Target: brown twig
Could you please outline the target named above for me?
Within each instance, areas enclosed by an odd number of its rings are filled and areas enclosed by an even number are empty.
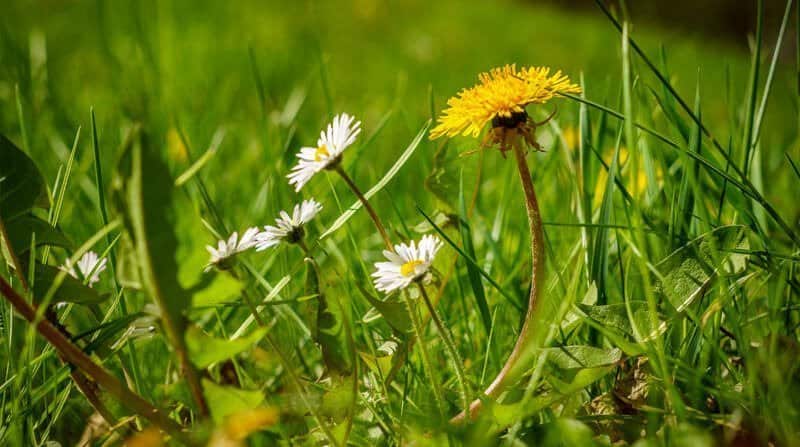
[[[69,340],[48,319],[39,319],[36,323],[36,329],[42,337],[50,343],[64,360],[79,369],[129,410],[146,419],[165,432],[180,442],[189,445],[196,444],[184,429],[171,419],[163,412],[132,391],[114,376],[97,364],[79,348]],[[11,304],[18,313],[30,323],[37,321],[37,309],[18,294],[4,278],[0,277],[0,292]]]
[[[14,247],[11,246],[11,242],[6,229],[4,221],[0,215],[0,236],[7,246],[7,250],[12,264],[17,276],[26,292],[29,290],[29,286],[25,277],[25,274],[21,264],[15,252]]]

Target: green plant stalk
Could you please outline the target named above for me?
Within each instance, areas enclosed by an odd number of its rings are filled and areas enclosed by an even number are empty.
[[[288,358],[280,349],[277,344],[272,338],[271,334],[267,333],[264,337],[270,349],[276,353],[283,367],[286,371],[293,383],[298,389],[300,397],[317,424],[323,432],[330,443],[335,447],[339,445],[334,435],[329,428],[323,421],[316,409],[312,406],[306,396],[306,389],[301,381],[292,368]],[[243,297],[257,323],[261,327],[267,327],[267,324],[258,312],[257,306],[247,291],[243,290]],[[229,273],[236,279],[240,277],[231,270]]]
[[[126,386],[102,367],[97,364],[78,347],[68,340],[49,320],[41,319],[36,324],[36,329],[42,337],[50,343],[64,360],[84,372],[118,401],[122,405],[131,411],[146,419],[177,440],[188,445],[193,445],[194,441],[176,422],[172,420],[162,411],[152,405]],[[0,292],[18,313],[29,322],[35,322],[37,315],[36,309],[14,290],[6,280],[0,277]]]
[[[441,417],[444,417],[444,407],[441,386],[435,378],[431,364],[429,353],[422,334],[422,324],[417,313],[412,304],[410,296],[408,292],[404,290],[403,294],[405,299],[407,310],[411,318],[415,339],[419,341],[420,351],[424,369],[431,380],[431,385],[438,411]]]
[[[524,194],[531,238],[532,271],[531,276],[531,285],[528,305],[523,325],[513,349],[501,370],[484,392],[485,396],[495,398],[504,391],[507,385],[518,379],[520,362],[529,344],[529,339],[540,291],[540,282],[543,278],[545,265],[543,226],[537,198],[526,159],[525,149],[519,144],[515,144],[513,149]],[[467,411],[461,413],[451,419],[451,423],[456,424],[464,423],[468,414],[471,419],[475,419],[483,404],[483,400],[478,398],[471,403]]]
[[[336,163],[332,170],[339,174],[364,207],[373,221],[377,229],[381,235],[388,250],[392,251],[393,247],[387,232],[376,212],[364,195],[342,167],[340,163]]]
[[[209,411],[200,382],[199,374],[189,357],[184,336],[185,321],[183,315],[174,315],[170,310],[169,297],[165,296],[153,265],[153,254],[148,246],[144,207],[144,201],[142,193],[145,180],[142,173],[142,149],[133,151],[132,163],[133,171],[130,182],[130,187],[134,192],[131,196],[131,218],[133,226],[133,238],[137,241],[136,250],[141,263],[141,273],[143,282],[152,294],[153,300],[161,311],[160,319],[167,337],[177,357],[180,372],[185,378],[191,394],[197,406],[199,415],[203,418],[209,416]],[[137,130],[133,130],[130,135],[136,135]]]
[[[110,223],[107,208],[107,204],[104,191],[104,186],[100,156],[100,147],[95,114],[93,107],[90,110],[90,118],[92,133],[92,146],[95,175],[95,179],[98,195],[98,204],[103,225],[107,227]],[[138,392],[141,392],[140,381],[140,374],[138,366],[136,349],[134,343],[126,343],[125,352],[127,356],[127,362],[123,362],[123,366],[131,371],[133,389]],[[117,279],[116,270],[117,263],[115,251],[111,249],[108,254],[110,272],[113,279],[114,293],[120,296],[119,302],[121,314],[125,316],[129,314],[126,301],[126,297]],[[112,238],[110,234],[106,234],[105,238],[107,247],[112,247]]]
[[[472,394],[463,369],[463,362],[454,342],[451,334],[449,330],[444,324],[430,300],[424,286],[418,282],[417,284],[423,299],[442,339],[455,368],[456,374],[462,390],[462,397],[464,404],[464,411],[469,412],[469,400]]]

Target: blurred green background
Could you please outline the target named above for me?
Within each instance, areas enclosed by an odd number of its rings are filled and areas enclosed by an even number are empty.
[[[180,128],[191,142],[195,156],[209,144],[212,134],[223,125],[228,131],[219,155],[207,169],[224,210],[239,217],[251,210],[247,201],[236,200],[285,170],[298,144],[315,140],[317,130],[333,112],[347,111],[361,118],[368,134],[391,108],[395,113],[371,151],[369,166],[361,166],[358,174],[377,179],[431,113],[430,91],[437,109],[459,89],[474,82],[478,73],[503,63],[546,65],[561,69],[575,79],[585,78],[587,98],[616,105],[619,99],[619,34],[591,1],[559,8],[542,1],[397,1],[359,0],[344,1],[242,2],[146,1],[13,1],[4,5],[0,62],[0,129],[17,142],[21,139],[14,87],[18,86],[33,155],[51,180],[67,154],[78,125],[88,130],[90,106],[96,111],[107,164],[113,163],[122,124],[141,120],[166,148],[171,129]],[[746,35],[709,36],[703,32],[730,25],[728,14],[704,14],[702,25],[690,33],[673,24],[697,21],[696,9],[683,9],[685,18],[664,17],[660,24],[652,23],[660,8],[636,5],[631,13],[641,13],[646,24],[634,26],[634,35],[657,60],[661,47],[675,85],[685,98],[692,98],[698,79],[704,114],[722,142],[741,133],[728,124],[742,111],[729,106],[742,103],[748,82],[749,60]],[[762,141],[785,143],[793,138],[795,108],[792,95],[772,95]],[[790,62],[784,62],[774,83],[777,89],[793,91]],[[287,127],[288,140],[270,138],[264,122]],[[561,121],[576,122],[576,105],[562,103]],[[781,153],[765,154],[766,167],[781,162]],[[265,97],[263,108],[253,70],[258,69]],[[709,2],[726,11],[752,8]],[[400,177],[401,190],[419,180]],[[425,166],[431,158],[417,154]],[[91,167],[87,156],[81,169]],[[769,2],[770,18],[776,6]]]

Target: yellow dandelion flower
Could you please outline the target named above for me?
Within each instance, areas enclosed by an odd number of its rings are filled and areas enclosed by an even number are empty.
[[[452,137],[459,135],[478,137],[486,124],[491,123],[492,130],[483,141],[484,145],[497,145],[503,153],[522,140],[530,147],[539,148],[534,138],[535,127],[544,123],[534,123],[527,114],[526,107],[532,104],[543,104],[561,93],[581,93],[580,87],[572,83],[567,76],[558,71],[552,76],[548,67],[528,67],[517,70],[514,64],[501,67],[479,75],[479,84],[463,90],[456,96],[448,100],[448,107],[439,118],[437,126],[430,132],[430,138],[434,139],[444,136]]]

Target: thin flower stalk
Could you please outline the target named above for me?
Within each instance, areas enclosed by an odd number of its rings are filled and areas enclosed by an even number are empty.
[[[445,413],[444,404],[443,392],[439,383],[436,379],[430,358],[430,354],[427,346],[424,340],[423,333],[423,325],[417,312],[413,304],[412,300],[408,291],[404,290],[403,292],[405,304],[411,320],[415,338],[420,341],[420,353],[424,369],[431,381],[434,398],[440,417],[444,418]]]
[[[437,329],[440,334],[453,364],[462,392],[462,399],[464,404],[465,412],[469,413],[469,400],[472,394],[463,367],[463,362],[449,330],[444,324],[430,300],[423,284],[418,282],[417,284],[424,302]]]
[[[338,163],[333,170],[339,175],[362,204],[370,217],[388,249],[392,249],[392,244],[388,234],[381,220],[368,200],[350,177]]]

